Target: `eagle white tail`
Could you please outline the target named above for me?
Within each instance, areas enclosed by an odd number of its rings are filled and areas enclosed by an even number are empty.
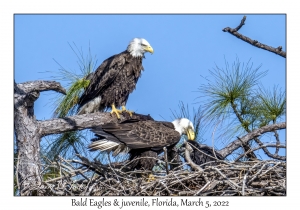
[[[112,141],[104,140],[99,140],[97,141],[92,142],[89,146],[90,149],[94,150],[98,150],[103,151],[112,150],[113,148],[118,146],[120,144]]]
[[[130,150],[127,146],[121,143],[117,143],[113,141],[105,140],[107,139],[101,139],[103,140],[98,140],[93,142],[89,145],[89,149],[92,150],[97,150],[111,152],[109,151],[114,151],[113,156],[115,156],[121,153],[125,154],[129,152]]]

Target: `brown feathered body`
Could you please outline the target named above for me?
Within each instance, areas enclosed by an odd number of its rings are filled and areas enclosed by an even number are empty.
[[[135,88],[137,82],[141,75],[141,71],[143,70],[142,61],[143,57],[139,56],[135,57],[130,54],[126,49],[125,51],[119,54],[112,56],[107,59],[97,68],[95,72],[91,78],[89,86],[85,90],[79,100],[78,105],[79,105],[78,110],[79,110],[78,114],[90,113],[98,111],[103,111],[104,109],[110,107],[113,103],[116,107],[125,106],[128,99],[129,95]]]
[[[130,119],[120,123],[110,123],[97,127],[92,128],[92,132],[95,132],[96,138],[92,139],[92,142],[89,147],[91,150],[114,151],[114,156],[122,152],[129,152],[129,160],[133,160],[129,166],[133,169],[140,169],[151,170],[156,163],[158,154],[162,152],[164,146],[169,150],[177,144],[181,137],[180,133],[175,130],[173,123],[167,122],[148,120]]]
[[[193,162],[197,164],[198,165],[203,165],[200,167],[204,168],[207,166],[212,166],[218,164],[217,160],[224,160],[224,158],[216,149],[214,153],[212,147],[206,146],[208,145],[201,144],[195,141],[190,141],[189,139],[187,143],[192,144],[192,148],[193,150],[190,155]]]

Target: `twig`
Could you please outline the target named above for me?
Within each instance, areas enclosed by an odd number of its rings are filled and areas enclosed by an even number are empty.
[[[232,180],[228,179],[228,177],[221,172],[218,168],[210,166],[209,168],[210,168],[216,171],[224,178],[230,183],[236,187],[238,189],[241,187],[239,186],[234,182]]]
[[[280,145],[280,142],[278,133],[276,130],[272,132],[274,132],[274,134],[276,141],[276,145]],[[278,155],[279,149],[279,147],[276,147],[275,155]],[[274,125],[276,123],[274,119],[273,122]]]
[[[186,148],[185,151],[185,158],[189,165],[195,170],[203,173],[203,169],[192,161],[190,155],[190,153],[192,150],[191,146],[187,143],[187,141],[184,142]]]
[[[233,29],[229,27],[227,27],[222,30],[223,32],[227,32],[244,41],[256,47],[272,52],[285,58],[286,58],[286,52],[284,51],[282,51],[282,46],[280,46],[276,48],[261,43],[256,40],[253,40],[248,37],[241,34],[237,32],[241,27],[245,24],[246,16],[244,16],[239,26]]]
[[[262,145],[258,147],[250,149],[252,150],[250,151],[247,151],[247,152],[240,155],[238,155],[240,156],[233,161],[235,162],[237,161],[248,153],[252,152],[253,151],[255,151],[262,148],[267,147],[271,147],[282,148],[286,148],[286,146],[284,145],[279,145],[275,144],[277,145],[271,144],[264,144],[266,145]]]
[[[169,173],[169,169],[168,166],[169,168],[168,162],[167,151],[166,147],[163,147],[164,153],[165,165],[167,176]]]
[[[245,193],[245,186],[247,178],[248,173],[247,172],[244,176],[243,181],[242,190],[242,194],[244,197]]]
[[[55,195],[62,196],[65,194],[62,192],[55,191],[51,186],[50,184],[46,183],[45,183],[48,187]]]
[[[212,135],[212,147],[213,153],[216,159],[218,159],[215,153],[214,144],[214,134],[216,129],[218,125],[221,121],[217,121],[219,122],[215,125]]]
[[[206,183],[198,192],[193,195],[196,196],[200,195],[200,191],[201,193],[211,182],[210,181]]]
[[[17,164],[16,169],[16,179],[18,190],[20,191],[19,176],[18,177],[19,169],[19,163],[20,153],[18,152]]]

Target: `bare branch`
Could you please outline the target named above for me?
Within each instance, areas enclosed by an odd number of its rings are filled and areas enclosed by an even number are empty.
[[[211,182],[209,180],[198,192],[194,194],[194,196],[198,196]]]
[[[200,166],[196,164],[191,160],[190,153],[192,150],[192,149],[188,142],[186,140],[184,143],[186,148],[185,151],[185,158],[189,165],[195,170],[201,172],[203,172],[203,170]]]
[[[98,113],[79,115],[62,118],[52,119],[50,120],[38,121],[38,127],[40,128],[40,132],[42,136],[46,136],[51,134],[55,134],[69,131],[80,130],[88,128],[106,123],[113,122],[117,122],[117,118],[115,116],[111,116],[110,113],[102,113],[98,112]]]
[[[229,155],[234,151],[240,147],[242,146],[242,144],[247,142],[267,132],[284,129],[286,128],[286,123],[284,122],[276,124],[274,124],[265,126],[255,130],[240,138],[232,142],[224,148],[219,151],[220,154],[224,157],[225,157]]]
[[[64,94],[66,94],[66,90],[63,88],[59,82],[52,81],[48,81],[36,80],[38,81],[33,81],[22,83],[14,84],[19,88],[28,93],[31,92],[37,91],[39,92],[51,90]]]
[[[243,19],[242,18],[240,25],[239,23],[239,27],[238,25],[234,30],[237,31],[244,25],[245,25],[246,16],[244,16]]]
[[[40,132],[42,136],[46,136],[51,134],[55,134],[69,131],[80,130],[88,128],[95,126],[103,125],[105,123],[115,122],[122,121],[128,118],[124,115],[120,115],[120,120],[117,119],[115,115],[111,115],[110,113],[102,112],[97,112],[92,114],[86,114],[66,117],[64,118],[59,118],[41,121],[37,121]],[[143,117],[146,119],[152,119],[150,115],[143,115],[134,113],[131,118],[131,119],[135,119],[135,117]]]
[[[278,147],[276,147],[275,155],[278,155],[279,150],[280,146],[279,148],[280,143],[279,136],[277,131],[274,131],[274,135],[276,139],[276,145],[278,145]]]
[[[242,126],[243,124],[244,129],[249,133],[251,132],[249,128],[247,127],[249,126],[244,126],[245,124],[245,122],[243,118],[240,113],[239,113],[237,109],[237,105],[232,101],[231,102],[231,106],[234,111],[235,114],[241,124]],[[257,158],[254,152],[251,152],[251,148],[250,144],[247,142],[249,141],[245,142],[241,141],[242,145],[243,148],[245,152],[250,151],[250,152],[246,154],[248,155],[246,157],[252,160],[258,159]],[[238,139],[240,140],[239,137]]]
[[[269,147],[283,148],[287,148],[286,147],[285,145],[281,145],[276,143],[277,144],[267,144],[251,149],[251,151],[247,151],[247,152],[240,155],[238,156],[240,157],[236,158],[234,162],[238,161],[239,159],[243,157],[248,153],[264,148]]]
[[[282,51],[282,46],[280,46],[276,48],[261,43],[256,40],[253,40],[248,37],[241,34],[237,32],[245,23],[244,23],[246,19],[246,16],[244,16],[239,26],[233,29],[229,27],[224,28],[223,31],[223,32],[227,32],[248,43],[256,47],[272,52],[285,58],[286,58],[286,52],[284,51]]]
[[[285,162],[286,158],[287,157],[283,156],[278,155],[275,151],[275,154],[271,154],[267,148],[268,147],[263,147],[263,143],[256,137],[255,136],[254,140],[258,145],[262,147],[262,149],[266,155],[272,158],[280,160],[284,160]]]
[[[167,148],[165,147],[163,147],[164,153],[165,164],[167,176],[169,173],[169,169],[168,166],[169,168],[167,153]]]
[[[215,152],[214,145],[214,137],[215,131],[218,125],[221,121],[218,121],[214,128],[212,135],[212,149],[214,156],[215,159],[218,159]]]

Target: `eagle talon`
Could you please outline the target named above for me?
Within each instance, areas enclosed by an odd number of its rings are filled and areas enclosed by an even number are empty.
[[[120,119],[120,115],[122,112],[122,110],[120,110],[116,109],[115,105],[113,103],[112,107],[112,111],[110,113],[112,116],[114,112],[119,120]]]
[[[131,118],[132,116],[134,112],[134,111],[127,110],[125,106],[122,106],[122,112],[127,112],[130,116]]]

